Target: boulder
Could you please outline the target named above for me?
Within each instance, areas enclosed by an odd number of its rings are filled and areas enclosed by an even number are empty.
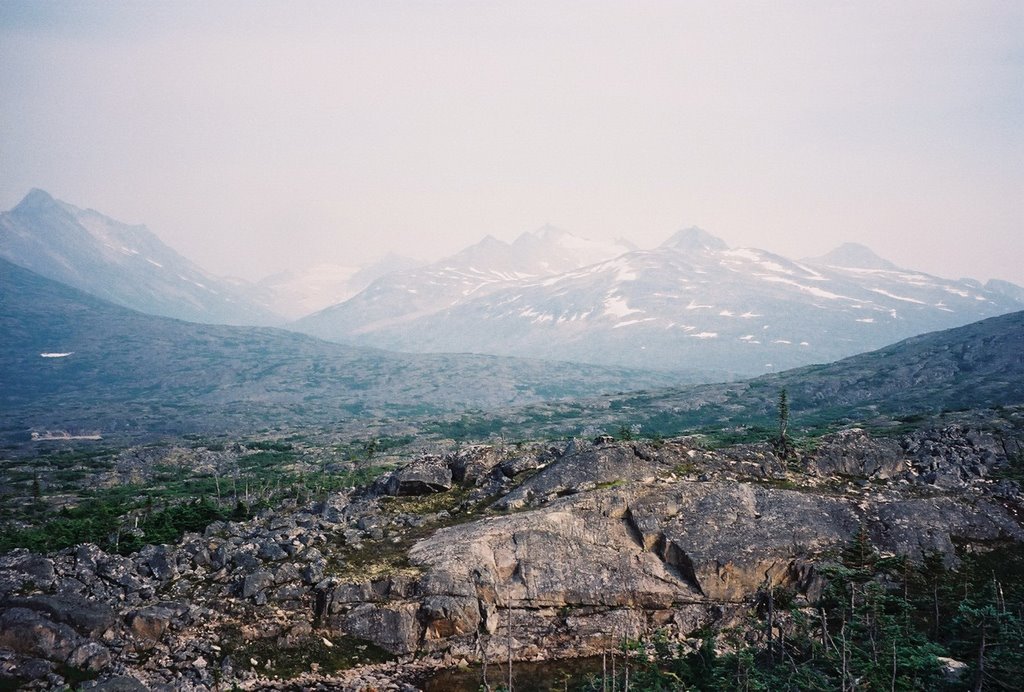
[[[336,623],[342,632],[351,636],[370,641],[393,654],[400,655],[412,653],[416,650],[422,631],[418,618],[419,604],[411,602],[381,604],[369,603],[358,605],[336,619]]]
[[[161,639],[172,623],[184,617],[189,611],[188,606],[182,603],[167,601],[159,604],[145,607],[132,612],[127,617],[127,622],[130,632],[139,639],[151,643],[155,643]]]
[[[21,607],[45,613],[47,617],[55,622],[68,624],[81,634],[88,636],[100,636],[116,624],[116,615],[109,605],[97,602],[75,594],[42,594],[26,597],[12,597],[3,602],[3,607]]]
[[[385,488],[386,494],[394,496],[423,495],[446,491],[451,489],[453,482],[452,470],[439,458],[429,457],[413,463],[392,473],[388,479]]]
[[[85,641],[71,627],[63,623],[55,623],[41,612],[21,607],[9,607],[0,611],[0,647],[19,654],[33,656],[56,662],[63,663]]]
[[[459,483],[467,485],[475,484],[486,476],[501,460],[499,453],[491,446],[480,445],[467,447],[445,456],[445,462],[451,470],[454,480]]]
[[[644,445],[615,445],[598,447],[585,447],[580,451],[570,451],[556,463],[548,465],[538,473],[521,484],[495,504],[500,508],[513,509],[535,504],[556,497],[592,489],[601,485],[651,478],[666,469],[653,452]],[[570,445],[571,450],[576,450],[575,446]]]
[[[111,663],[111,655],[108,649],[96,641],[86,641],[73,650],[66,661],[67,665],[82,670],[94,672],[105,669]]]
[[[246,599],[254,597],[273,585],[275,580],[272,572],[261,570],[245,576],[241,589],[241,596]]]
[[[38,587],[47,587],[54,581],[55,577],[54,564],[51,559],[37,555],[29,555],[18,561],[12,566],[15,571],[19,572]]]

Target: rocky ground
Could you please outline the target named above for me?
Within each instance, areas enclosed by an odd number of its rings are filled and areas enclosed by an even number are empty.
[[[983,548],[1001,541],[1024,541],[1024,497],[1018,484],[1005,478],[1021,457],[1021,441],[998,427],[950,426],[879,439],[853,428],[828,437],[784,460],[767,444],[707,449],[697,437],[660,442],[575,441],[567,445],[475,446],[424,456],[362,488],[331,494],[325,501],[280,507],[243,523],[219,522],[172,545],[152,546],[125,558],[86,544],[45,556],[16,550],[0,557],[0,681],[19,682],[27,689],[74,687],[102,690],[219,689],[418,689],[423,679],[438,669],[511,656],[519,660],[601,655],[623,640],[660,630],[683,642],[701,628],[741,622],[761,586],[785,586],[812,601],[824,580],[816,567],[864,527],[881,551],[918,558],[937,550],[954,560],[955,545]]]

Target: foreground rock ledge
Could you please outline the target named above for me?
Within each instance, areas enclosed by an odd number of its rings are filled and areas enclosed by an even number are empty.
[[[249,522],[211,525],[203,535],[189,534],[175,546],[152,546],[130,557],[114,556],[88,544],[47,556],[15,551],[0,558],[0,675],[36,688],[61,687],[70,669],[99,681],[97,689],[309,688],[314,687],[415,689],[416,681],[435,667],[512,656],[520,660],[600,654],[623,640],[661,630],[681,640],[705,625],[740,623],[759,588],[769,584],[787,587],[812,601],[824,584],[814,565],[865,527],[880,550],[917,557],[934,550],[953,558],[954,541],[971,544],[1024,540],[1024,530],[1015,516],[1024,504],[1017,484],[989,479],[1020,447],[980,430],[952,427],[890,439],[874,439],[855,429],[827,438],[815,451],[783,464],[766,445],[745,445],[711,452],[689,437],[657,445],[608,442],[508,450],[480,446],[419,459],[363,490],[342,493],[307,507],[282,508]]]

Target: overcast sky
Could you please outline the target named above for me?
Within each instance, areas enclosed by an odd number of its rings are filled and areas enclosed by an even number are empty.
[[[321,261],[362,262],[389,251],[433,260],[491,234],[506,240],[547,223],[596,239],[623,237],[653,247],[682,226],[699,225],[733,245],[754,246],[796,257],[823,253],[843,241],[861,241],[896,263],[948,277],[1004,278],[1024,284],[1024,1],[700,2],[294,2],[61,2],[0,0],[0,209],[10,209],[32,186],[127,222],[145,223],[169,244],[214,273],[252,278]]]

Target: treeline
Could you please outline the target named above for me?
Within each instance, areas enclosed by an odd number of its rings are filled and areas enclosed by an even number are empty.
[[[946,569],[941,554],[928,555],[922,563],[912,563],[903,557],[880,557],[863,530],[835,563],[821,567],[828,584],[816,602],[810,603],[781,588],[763,588],[746,624],[731,630],[702,632],[703,645],[696,652],[682,647],[661,636],[624,645],[613,681],[604,676],[592,679],[584,689],[645,692],[675,690],[753,691],[784,690],[1020,690],[1024,679],[1024,546],[1014,544],[980,554],[963,552],[956,569]],[[716,653],[716,635],[724,640],[723,653]]]

